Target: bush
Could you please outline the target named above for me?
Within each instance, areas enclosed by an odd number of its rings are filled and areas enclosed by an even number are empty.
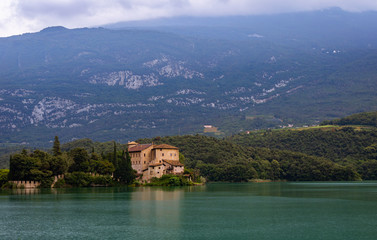
[[[114,182],[111,176],[109,175],[100,175],[102,176],[98,176],[92,177],[92,184],[99,185],[109,186],[113,186],[114,184]]]
[[[53,184],[54,178],[52,177],[48,177],[50,178],[45,178],[41,179],[41,181],[40,188],[51,188],[52,182]]]
[[[67,185],[74,187],[89,187],[94,185],[109,186],[113,186],[116,184],[110,175],[91,176],[90,173],[80,172],[72,172],[74,173],[69,173],[65,175],[65,182],[59,183],[57,186],[61,187]]]
[[[148,186],[186,186],[193,185],[192,182],[190,182],[185,178],[183,176],[177,175],[164,175],[160,178],[152,178],[150,183],[145,184]]]
[[[79,172],[72,172],[74,173],[69,173],[65,175],[65,180],[66,184],[70,185],[74,187],[88,187],[91,185],[92,181],[92,177],[89,173]]]
[[[9,170],[7,169],[0,169],[0,187],[4,184],[8,182],[8,176]]]
[[[66,187],[66,182],[64,178],[60,178],[62,179],[58,179],[56,183],[55,183],[53,187],[56,188],[62,188]]]
[[[17,189],[17,185],[13,183],[9,182],[7,182],[0,187],[3,189]]]

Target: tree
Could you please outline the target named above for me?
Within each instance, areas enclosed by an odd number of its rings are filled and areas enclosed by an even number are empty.
[[[70,151],[70,155],[72,158],[74,162],[71,166],[69,170],[71,171],[69,172],[85,172],[89,171],[89,156],[86,150],[82,148],[76,148]]]
[[[282,171],[280,167],[280,163],[276,160],[273,160],[271,163],[271,179],[274,180],[280,179],[280,176]]]
[[[19,154],[16,154],[12,156],[11,156],[10,160],[9,179],[12,180],[37,180],[38,177],[36,173],[37,170],[41,169],[41,164],[42,166],[40,159],[36,158],[26,155],[23,153]]]
[[[100,174],[104,174],[111,175],[115,170],[114,165],[110,162],[106,160],[100,160],[102,161],[98,161],[96,167],[96,172]]]
[[[179,162],[183,164],[185,164],[185,156],[181,153],[179,153]]]
[[[60,147],[60,143],[58,137],[59,136],[55,136],[53,147],[53,154],[54,156],[58,156],[62,154]]]
[[[131,158],[127,148],[126,152],[119,154],[117,154],[117,165],[114,174],[114,178],[123,183],[128,184],[132,183],[136,176],[131,164]]]
[[[61,156],[56,156],[51,158],[50,161],[50,170],[54,173],[52,174],[56,176],[59,175],[64,174],[68,169],[68,164],[66,158],[67,157],[63,155]]]
[[[117,142],[113,141],[113,163],[115,167],[117,164],[117,150],[116,143]]]
[[[8,177],[9,171],[8,169],[0,169],[0,187],[8,181]]]

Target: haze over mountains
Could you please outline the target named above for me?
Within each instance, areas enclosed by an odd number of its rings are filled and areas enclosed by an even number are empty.
[[[57,134],[64,142],[76,138],[90,137],[95,140],[113,140],[124,141],[136,138],[201,132],[203,124],[211,124],[219,127],[221,131],[228,134],[265,127],[277,127],[292,124],[296,125],[315,124],[322,120],[345,116],[357,112],[377,110],[377,37],[377,12],[348,13],[335,8],[324,11],[248,17],[188,18],[177,18],[114,24],[101,28],[67,29],[63,27],[50,27],[39,32],[0,39],[0,143],[22,143],[45,144]]]

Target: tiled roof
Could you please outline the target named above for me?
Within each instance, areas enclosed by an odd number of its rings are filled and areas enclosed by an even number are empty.
[[[177,149],[179,148],[166,144],[161,144],[159,145],[154,145],[153,148],[156,149]]]
[[[135,146],[128,149],[129,152],[139,152],[153,145],[151,144],[139,144]]]
[[[152,167],[164,165],[161,163],[157,163],[155,164],[150,164],[149,167]]]
[[[165,162],[169,164],[169,165],[176,166],[183,166],[185,165],[176,160],[162,160]]]

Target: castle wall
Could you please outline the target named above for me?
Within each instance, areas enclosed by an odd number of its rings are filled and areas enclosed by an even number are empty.
[[[17,188],[19,188],[32,189],[40,187],[41,183],[38,181],[9,181],[10,183],[15,184]],[[58,180],[59,179],[64,178],[64,175],[57,175],[59,176],[54,176],[54,180],[51,186],[52,188],[54,185]]]
[[[16,185],[18,189],[19,188],[23,188],[27,189],[32,188],[38,188],[40,186],[40,182],[36,181],[8,181],[11,183]]]
[[[173,174],[180,174],[184,172],[184,167],[182,166],[174,166],[173,169]]]
[[[155,152],[154,157],[155,155],[155,163],[162,163],[162,160],[179,160],[179,150],[175,149],[154,149],[153,151]]]

